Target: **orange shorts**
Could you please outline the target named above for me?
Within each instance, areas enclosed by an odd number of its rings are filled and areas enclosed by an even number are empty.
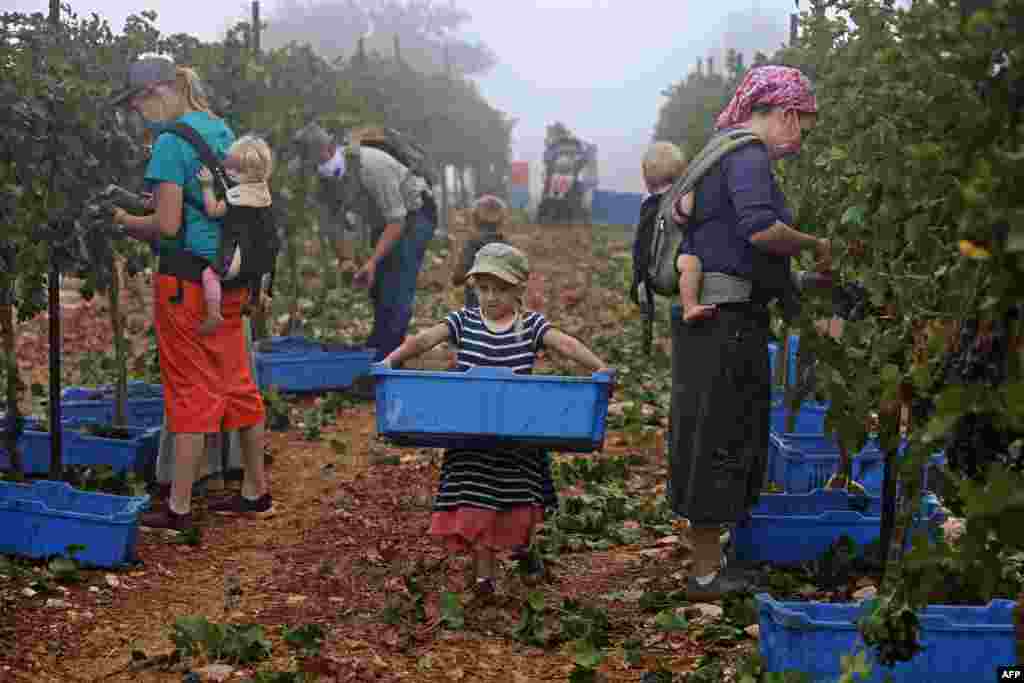
[[[178,293],[179,279],[159,274],[154,277],[156,332],[164,394],[167,428],[172,433],[214,433],[223,430],[232,431],[262,423],[265,417],[264,405],[250,368],[241,312],[248,295],[247,290],[224,290],[222,304],[223,322],[210,336],[200,336],[198,329],[205,316],[205,304],[201,284],[182,280],[183,299],[180,304],[169,301]]]

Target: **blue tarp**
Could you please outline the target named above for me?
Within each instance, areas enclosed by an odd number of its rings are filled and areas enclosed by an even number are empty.
[[[637,193],[618,192],[605,190],[595,190],[593,195],[592,210],[592,222],[597,223],[615,225],[635,225],[644,195]]]

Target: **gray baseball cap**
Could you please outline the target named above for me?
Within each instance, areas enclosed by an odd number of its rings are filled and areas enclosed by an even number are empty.
[[[315,122],[311,122],[295,133],[293,137],[293,143],[299,146],[305,156],[309,156],[314,155],[319,152],[320,148],[335,141],[334,137]]]
[[[176,78],[176,71],[174,61],[169,57],[152,54],[148,54],[141,57],[131,64],[128,69],[126,85],[111,97],[108,103],[112,106],[119,106],[143,90],[155,84],[163,82],[173,82]]]

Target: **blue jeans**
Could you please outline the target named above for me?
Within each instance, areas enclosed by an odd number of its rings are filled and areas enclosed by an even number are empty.
[[[382,360],[399,346],[406,335],[414,308],[417,279],[427,244],[435,231],[435,223],[430,220],[430,214],[425,207],[411,216],[403,235],[377,267],[374,284],[370,292],[374,305],[374,324],[366,345],[377,350],[376,361]]]
[[[412,226],[416,241],[417,272],[422,269],[422,266],[428,244],[433,238],[436,232],[437,220],[436,209],[432,201],[424,204],[425,205],[414,214]]]

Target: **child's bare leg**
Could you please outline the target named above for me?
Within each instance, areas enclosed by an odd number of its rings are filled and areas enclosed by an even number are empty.
[[[211,267],[206,267],[202,274],[202,283],[206,305],[207,315],[205,320],[199,328],[199,333],[205,335],[212,334],[223,321],[221,308],[222,290],[220,279]]]
[[[680,295],[684,322],[689,322],[710,317],[715,312],[715,305],[699,305],[699,295],[702,273],[701,263],[698,257],[691,255],[680,255]]]
[[[474,547],[475,581],[474,588],[478,591],[485,593],[494,593],[494,579],[496,567],[496,559],[495,552],[491,549],[480,546]]]

